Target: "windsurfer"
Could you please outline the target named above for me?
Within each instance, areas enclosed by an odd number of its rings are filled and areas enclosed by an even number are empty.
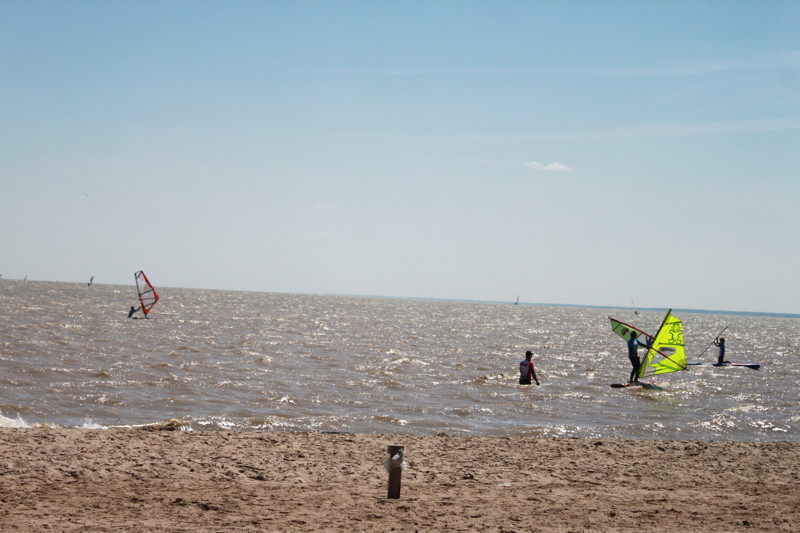
[[[638,349],[640,346],[645,347],[649,346],[642,343],[638,340],[638,333],[633,332],[627,342],[628,348],[628,355],[632,366],[632,370],[629,379],[629,383],[638,383],[638,374],[641,362],[638,353]]]
[[[725,339],[722,337],[718,337],[714,342],[715,346],[719,347],[719,353],[717,363],[719,365],[726,363],[725,359]]]
[[[133,306],[131,306],[128,316],[128,318],[133,318],[135,313],[140,309]]]
[[[537,385],[540,385],[539,381],[535,373],[535,369],[532,360],[532,351],[526,351],[526,358],[519,363],[520,373],[519,384],[524,385],[530,385],[533,378]]]

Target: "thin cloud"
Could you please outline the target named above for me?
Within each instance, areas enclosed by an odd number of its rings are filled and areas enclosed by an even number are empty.
[[[672,137],[714,134],[751,133],[800,130],[800,117],[798,118],[738,120],[705,122],[677,123],[660,123],[592,129],[560,130],[535,130],[521,134],[498,134],[486,135],[480,134],[436,135],[426,134],[422,135],[404,134],[367,134],[351,135],[351,137],[361,139],[365,138],[391,140],[408,140],[432,142],[492,142],[573,141],[629,139]],[[532,162],[533,167],[541,163]]]
[[[377,68],[324,67],[295,70],[299,74],[366,75],[395,76],[503,76],[552,74],[567,75],[580,75],[610,77],[628,77],[697,76],[722,72],[748,70],[789,70],[800,69],[800,50],[786,50],[773,52],[727,57],[708,57],[688,58],[680,62],[643,66],[571,67],[559,66],[528,68]]]
[[[776,131],[787,131],[800,129],[800,118],[790,118],[786,119],[760,119],[666,124],[665,123],[581,131],[577,131],[565,134],[562,138],[566,140],[589,139],[612,139],[647,138],[701,135],[710,134],[753,133]]]
[[[570,167],[561,163],[557,162],[553,162],[545,164],[538,162],[535,161],[531,162],[523,163],[527,167],[539,171],[566,172],[574,170]]]

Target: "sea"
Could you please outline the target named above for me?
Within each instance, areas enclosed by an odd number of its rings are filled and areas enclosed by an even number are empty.
[[[689,362],[715,362],[718,350],[710,344],[721,331],[727,340],[727,360],[761,364],[761,368],[693,366],[689,370],[656,376],[657,390],[609,387],[614,382],[625,382],[630,371],[626,343],[611,331],[609,316],[655,334],[667,310],[643,310],[486,302],[159,288],[160,299],[147,320],[126,318],[131,305],[138,305],[134,286],[34,281],[0,280],[0,427],[60,427],[96,429],[170,423],[185,430],[274,431],[308,431],[374,434],[405,433],[425,435],[511,436],[758,441],[800,441],[800,406],[798,401],[800,318],[796,316],[688,311],[672,311],[682,321]],[[518,364],[531,349],[541,386],[518,385]]]

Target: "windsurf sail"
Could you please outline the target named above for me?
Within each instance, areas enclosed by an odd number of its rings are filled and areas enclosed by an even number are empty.
[[[141,305],[141,309],[146,316],[159,299],[159,297],[154,288],[142,270],[135,273],[135,278],[138,295]]]
[[[86,284],[90,287],[92,286],[93,282],[94,276],[91,276],[91,277],[88,283]]]
[[[626,341],[630,340],[633,333],[637,333],[637,336],[643,335],[648,338],[652,338],[653,336],[631,325],[622,322],[613,318],[609,317],[613,331]],[[643,341],[644,343],[644,339],[639,339]]]
[[[648,350],[641,364],[638,374],[639,378],[654,375],[673,372],[687,369],[686,357],[682,327],[682,322],[672,314],[671,308],[667,313],[658,331],[653,339],[653,343]]]

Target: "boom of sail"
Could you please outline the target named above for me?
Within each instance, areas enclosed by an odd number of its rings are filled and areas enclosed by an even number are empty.
[[[610,317],[609,317],[613,331],[622,338],[627,341],[630,340],[633,333],[637,333],[639,335],[643,335],[651,338],[652,336],[641,330],[635,327]]]
[[[141,305],[141,309],[146,316],[158,301],[159,297],[154,288],[142,270],[135,273],[135,278],[138,295]]]

